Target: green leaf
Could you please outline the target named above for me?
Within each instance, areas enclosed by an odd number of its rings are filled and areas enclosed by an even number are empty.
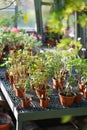
[[[61,119],[61,123],[66,123],[70,121],[71,121],[72,117],[73,116],[66,115],[68,116],[63,116]]]

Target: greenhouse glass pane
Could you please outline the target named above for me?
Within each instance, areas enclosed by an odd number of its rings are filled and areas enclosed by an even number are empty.
[[[0,17],[1,19],[0,20],[4,18],[10,19],[12,15],[13,16],[15,13],[15,11],[11,9],[6,9],[8,10],[1,10],[0,13]]]
[[[20,19],[18,22],[18,28],[25,29],[28,31],[35,31],[36,23],[35,10],[34,4],[34,0],[22,0],[20,5],[18,5],[18,10],[21,10],[23,14],[23,19]]]
[[[13,4],[16,3],[11,0],[0,0],[0,9],[8,7],[14,8],[15,5]]]
[[[75,18],[74,14],[73,14],[69,16],[69,20],[70,32],[70,36],[73,37],[75,36],[74,32],[75,34]]]
[[[2,19],[5,23],[2,24],[1,26],[8,26],[8,24],[6,22],[7,22],[6,20],[8,20],[9,21],[9,26],[13,27],[14,26],[14,23],[12,22],[11,17],[14,15],[15,15],[15,11],[14,10],[9,10],[9,9],[8,10],[2,10],[2,11],[0,11],[0,17],[1,19],[0,19],[0,23],[1,23]],[[6,24],[5,23],[6,23]]]
[[[46,5],[42,5],[42,14],[43,26],[45,26],[46,25],[49,18],[51,7],[50,5],[46,6],[48,5],[44,6]]]
[[[54,2],[54,0],[42,0],[42,2],[50,2],[48,3],[53,2]]]
[[[0,0],[0,26],[14,26],[11,20],[11,18],[14,14],[15,16],[15,5],[7,2],[9,1],[9,0],[6,2],[5,0],[1,1],[3,0]],[[9,25],[8,23],[9,21]],[[9,7],[9,5],[10,5],[10,6]]]

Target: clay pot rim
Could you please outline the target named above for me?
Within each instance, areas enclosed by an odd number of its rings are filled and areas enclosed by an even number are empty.
[[[6,118],[7,120],[8,121],[2,124],[0,124],[0,128],[3,128],[11,123],[12,119],[11,118],[8,114],[0,112],[0,115]]]
[[[50,100],[50,97],[42,97],[44,98],[40,97],[40,100]]]
[[[77,97],[78,96],[83,96],[83,92],[78,92],[80,93],[75,93]]]
[[[59,95],[60,96],[69,98],[77,96],[75,95],[76,94],[72,92],[72,95],[68,96],[69,95],[64,95],[64,93],[62,92],[60,92]]]

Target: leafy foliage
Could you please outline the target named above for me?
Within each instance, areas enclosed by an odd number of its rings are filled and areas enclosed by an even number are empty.
[[[67,116],[63,116],[61,119],[61,123],[63,123],[63,124],[71,121],[72,120],[72,116],[68,115]]]
[[[79,13],[83,12],[79,18],[78,22],[78,24],[79,22],[82,27],[86,25],[87,21],[87,12],[86,14],[87,10],[87,1],[85,0],[65,0],[59,1],[61,0],[55,0],[54,4],[51,11],[51,15],[48,23],[49,25],[50,26],[56,28],[55,30],[58,30],[56,31],[61,32],[62,30],[66,25],[63,24],[63,20],[67,22],[68,19],[70,15],[74,13],[74,12],[78,12]]]

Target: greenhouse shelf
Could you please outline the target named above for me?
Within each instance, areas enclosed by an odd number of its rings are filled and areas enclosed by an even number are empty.
[[[12,84],[8,83],[10,82],[4,78],[5,68],[1,68],[0,71],[0,84],[1,90],[13,113],[16,120],[16,130],[22,130],[22,125],[24,121],[38,120],[49,119],[55,118],[59,118],[63,116],[69,115],[74,116],[78,116],[87,115],[87,100],[83,98],[81,103],[79,104],[74,103],[71,107],[63,107],[60,103],[58,95],[58,92],[55,90],[54,89],[52,95],[50,95],[50,103],[48,108],[41,108],[39,104],[39,99],[38,99],[34,90],[31,90],[27,92],[27,96],[29,96],[32,100],[29,108],[22,108],[21,103],[21,99],[15,95],[15,93],[13,89]]]

